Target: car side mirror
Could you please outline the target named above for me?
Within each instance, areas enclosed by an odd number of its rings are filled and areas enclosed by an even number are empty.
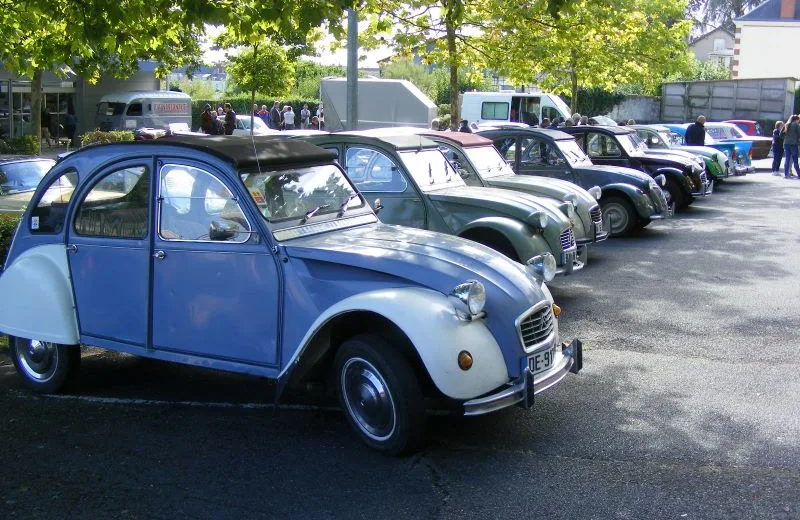
[[[373,209],[376,215],[384,208],[383,204],[382,204],[380,199],[379,198],[374,200]]]
[[[215,220],[210,223],[209,230],[209,239],[212,241],[226,241],[234,237],[238,234],[237,228],[233,225],[227,225]]]

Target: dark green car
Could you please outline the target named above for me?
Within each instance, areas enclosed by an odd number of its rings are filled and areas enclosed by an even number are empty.
[[[508,190],[467,186],[433,141],[421,136],[374,137],[357,132],[297,137],[336,153],[349,178],[370,203],[380,210],[379,217],[384,223],[410,226],[460,236],[486,245],[522,263],[540,254],[551,253],[557,261],[557,274],[567,274],[584,266],[578,259],[575,237],[567,213],[572,205],[566,204],[561,207],[543,204],[529,195]]]

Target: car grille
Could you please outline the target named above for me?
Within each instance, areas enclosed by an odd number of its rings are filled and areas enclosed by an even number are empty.
[[[571,228],[561,233],[560,238],[560,242],[562,250],[566,251],[576,246],[575,238],[573,230]]]
[[[601,210],[599,206],[594,206],[590,211],[590,217],[593,223],[602,223],[602,215]]]
[[[529,351],[543,342],[552,334],[555,328],[555,320],[551,305],[548,305],[538,310],[535,310],[520,322],[519,330],[525,350]]]

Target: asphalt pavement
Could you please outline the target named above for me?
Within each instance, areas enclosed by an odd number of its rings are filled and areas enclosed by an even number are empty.
[[[655,222],[634,237],[610,240],[590,248],[588,267],[549,285],[563,312],[559,322],[563,341],[579,336],[587,347],[584,370],[538,398],[532,411],[513,408],[478,418],[431,415],[427,447],[414,457],[388,458],[363,447],[351,432],[335,402],[314,394],[295,393],[281,410],[272,409],[273,385],[267,381],[91,350],[84,351],[79,384],[66,395],[34,397],[21,387],[6,352],[0,352],[0,518],[370,518],[761,519],[800,518],[800,284],[796,273],[800,249],[800,181],[759,173],[729,180],[670,221]]]

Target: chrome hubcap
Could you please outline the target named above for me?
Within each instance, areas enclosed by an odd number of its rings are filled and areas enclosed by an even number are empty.
[[[624,209],[614,205],[610,205],[605,210],[605,215],[609,222],[613,233],[617,233],[623,230],[627,225],[628,221],[628,217],[627,213]]]
[[[54,343],[44,342],[36,340],[29,340],[25,346],[17,350],[17,356],[21,368],[28,377],[40,381],[46,381],[54,374],[58,361],[58,351]]]
[[[393,400],[387,384],[381,374],[373,365],[363,358],[351,358],[345,364],[342,371],[340,384],[347,411],[355,420],[361,430],[370,438],[380,441],[389,438],[393,433],[396,426],[396,412]]]

